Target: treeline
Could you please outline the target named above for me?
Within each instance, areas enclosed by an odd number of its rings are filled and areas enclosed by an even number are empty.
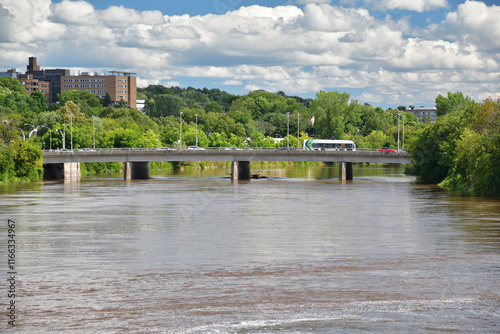
[[[445,187],[457,190],[472,192],[482,195],[500,196],[500,100],[494,101],[489,99],[481,103],[477,103],[468,97],[464,97],[461,92],[448,93],[447,97],[439,95],[436,99],[436,104],[438,117],[436,122],[419,129],[414,135],[415,139],[410,146],[415,174],[420,176],[422,182],[434,184],[438,183]]]
[[[47,106],[39,91],[29,95],[17,80],[10,78],[0,78],[0,116],[3,120],[1,144],[4,152],[10,146],[11,153],[2,155],[2,159],[11,161],[19,145],[32,144],[42,149],[83,148],[162,147],[179,147],[180,132],[182,126],[182,146],[195,145],[206,147],[280,147],[286,145],[288,133],[290,147],[302,146],[303,140],[312,138],[331,139],[352,139],[359,148],[398,147],[398,121],[399,125],[399,147],[407,148],[413,156],[413,169],[423,181],[437,183],[447,179],[443,185],[489,194],[498,190],[498,179],[494,180],[494,169],[470,170],[473,157],[481,158],[481,166],[493,166],[498,156],[498,140],[491,122],[498,122],[498,102],[490,101],[480,104],[458,93],[436,97],[439,118],[436,123],[420,123],[413,114],[404,110],[388,110],[351,100],[348,93],[319,91],[314,99],[305,99],[280,92],[255,91],[240,97],[217,89],[203,89],[171,87],[152,85],[137,90],[137,98],[146,101],[143,112],[129,108],[122,102],[112,107],[106,99],[101,100],[84,91],[68,91],[59,96],[59,103]],[[120,168],[115,164],[87,164],[92,171]],[[476,148],[467,155],[463,154],[465,145]],[[475,182],[479,174],[482,179],[481,184],[490,186],[479,187]],[[20,144],[23,130],[30,139]],[[0,174],[7,175],[3,166],[9,164],[0,164]],[[274,143],[277,137],[285,138],[282,142]],[[28,173],[32,179],[41,173]]]

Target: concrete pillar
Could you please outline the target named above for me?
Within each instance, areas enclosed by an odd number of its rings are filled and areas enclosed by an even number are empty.
[[[339,165],[339,180],[353,180],[353,163],[351,162],[340,162]]]
[[[231,180],[250,180],[251,174],[250,161],[232,161],[231,164]]]
[[[149,173],[149,162],[125,162],[124,165],[124,179],[148,179],[150,178]]]
[[[237,161],[231,161],[231,180],[237,180],[238,178],[238,165]]]
[[[75,180],[81,178],[80,163],[64,163],[64,179],[67,180]]]
[[[131,179],[131,175],[132,169],[131,162],[124,162],[124,178],[125,180],[129,180]]]
[[[79,180],[81,176],[80,163],[54,163],[52,164],[44,164],[43,169],[44,167],[44,172],[43,179],[52,179],[63,180],[61,179],[70,180]]]

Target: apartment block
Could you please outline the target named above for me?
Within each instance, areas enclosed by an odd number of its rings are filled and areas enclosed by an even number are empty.
[[[61,92],[73,90],[88,91],[100,98],[104,98],[108,92],[113,103],[123,100],[132,108],[136,108],[136,74],[134,73],[112,71],[107,75],[100,73],[93,73],[83,72],[79,75],[61,76]]]
[[[37,62],[37,57],[29,57],[26,74],[17,73],[15,69],[8,70],[7,72],[0,72],[0,76],[10,76],[18,79],[30,94],[35,91],[40,91],[46,98],[48,103],[58,102],[58,95],[66,91],[75,90],[80,90],[88,91],[100,98],[104,98],[108,92],[113,103],[117,103],[121,100],[125,101],[131,108],[136,108],[136,74],[134,73],[111,71],[108,74],[83,72],[72,76],[69,69],[41,69]]]
[[[21,83],[27,92],[31,94],[36,91],[40,91],[44,96],[48,103],[52,103],[51,90],[51,83],[44,81],[39,81],[38,79],[34,79],[32,74],[17,74],[17,78]]]
[[[436,109],[435,107],[431,108],[426,108],[422,106],[423,107],[411,109],[407,108],[406,110],[407,112],[411,112],[413,115],[417,116],[420,122],[428,122],[433,123],[435,122],[437,118]]]

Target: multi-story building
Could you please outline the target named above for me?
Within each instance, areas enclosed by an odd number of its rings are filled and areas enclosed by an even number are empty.
[[[79,75],[67,76],[62,76],[61,79],[62,84],[61,88],[61,92],[73,90],[88,91],[92,93],[97,97],[104,98],[107,92],[110,95],[111,101],[115,103],[121,100],[125,101],[131,108],[136,108],[136,74],[123,72],[112,71],[107,75],[100,73],[93,73],[83,72]]]
[[[8,77],[17,78],[17,74],[16,69],[11,69],[5,72],[0,72],[0,77]]]
[[[33,78],[41,82],[50,82],[50,93],[47,99],[47,103],[52,103],[58,100],[57,94],[61,94],[61,77],[66,75],[70,75],[70,70],[66,69],[40,69],[40,67],[37,63],[37,57],[29,57],[29,65],[28,63],[26,74],[32,74]]]
[[[435,106],[434,108],[430,108],[420,107],[421,108],[408,109],[407,107],[406,111],[410,112],[414,115],[417,116],[420,122],[424,122],[431,123],[435,122],[437,118],[436,110]]]
[[[39,81],[38,79],[34,79],[32,74],[17,74],[17,78],[21,83],[27,92],[31,94],[36,91],[40,91],[44,96],[48,103],[52,103],[51,92],[51,83],[44,81]]]
[[[66,91],[75,90],[82,90],[89,91],[97,97],[102,98],[109,94],[112,102],[116,103],[123,99],[131,108],[136,108],[136,74],[123,72],[111,71],[107,74],[91,73],[85,72],[72,76],[69,69],[41,69],[37,62],[37,57],[29,57],[26,74],[17,73],[15,69],[8,70],[7,72],[0,72],[0,76],[10,76],[18,79],[30,94],[34,91],[40,91],[46,98],[48,103],[52,103],[58,101],[58,95]]]

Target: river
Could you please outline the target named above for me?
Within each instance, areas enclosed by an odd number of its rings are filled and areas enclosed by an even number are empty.
[[[79,183],[49,181],[27,184],[0,186],[3,255],[2,278],[8,278],[7,257],[8,219],[15,221],[16,264],[16,333],[78,333],[379,333],[500,333],[500,200],[449,193],[435,186],[418,185],[414,178],[403,175],[401,167],[354,167],[354,181],[338,181],[336,167],[297,167],[260,169],[269,178],[233,183],[226,176],[230,173],[224,169],[155,173],[152,179],[126,181],[118,174],[83,177]],[[2,307],[8,307],[6,282],[1,295]],[[0,329],[9,327],[6,315]]]

